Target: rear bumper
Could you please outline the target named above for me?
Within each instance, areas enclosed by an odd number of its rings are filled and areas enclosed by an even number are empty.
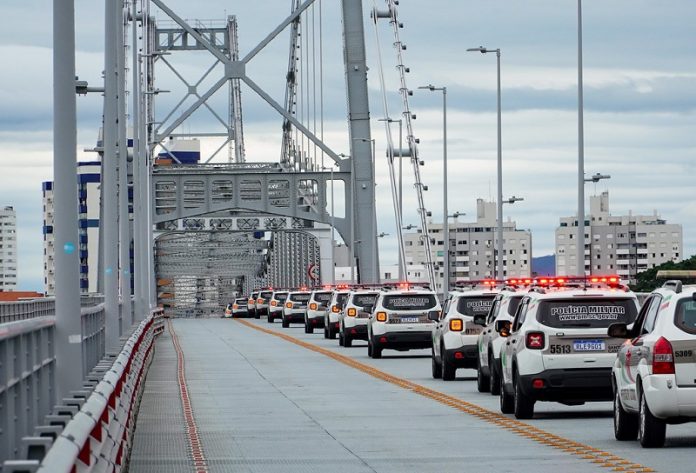
[[[248,316],[248,311],[240,310],[236,311],[233,311],[232,316],[233,317],[244,317]]]
[[[304,325],[304,313],[300,312],[296,312],[294,313],[284,313],[282,317],[287,321],[291,323],[303,323]]]
[[[268,313],[268,308],[267,306],[265,307],[260,307],[256,308],[256,314],[259,315],[267,315]]]
[[[455,349],[445,349],[443,356],[447,358],[447,363],[458,368],[476,368],[478,360],[478,351],[477,346],[466,345]]]
[[[657,417],[662,419],[678,421],[683,420],[687,420],[696,418],[696,386],[682,387],[677,386],[676,380],[674,375],[651,375],[642,378],[642,385],[644,394],[650,411]]]
[[[432,348],[432,336],[431,331],[416,331],[400,332],[394,331],[378,335],[373,335],[373,343],[375,347],[380,348],[402,350]]]
[[[315,328],[323,328],[325,323],[323,317],[314,317],[312,318],[308,317],[308,319],[309,325]]]
[[[536,374],[528,375],[521,375],[518,381],[523,392],[534,400],[562,402],[576,402],[609,401],[613,399],[613,394],[611,380],[611,368],[590,368],[586,369],[560,369],[546,370]],[[535,381],[537,385],[540,379],[543,383],[543,387],[534,387]]]
[[[366,341],[368,337],[367,325],[357,325],[350,327],[344,327],[344,333],[348,335],[353,339],[365,340]]]

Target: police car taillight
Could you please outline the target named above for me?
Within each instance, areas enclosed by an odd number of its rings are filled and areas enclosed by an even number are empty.
[[[357,315],[357,311],[356,308],[349,308],[347,311],[347,315],[351,317],[355,317]]]
[[[317,304],[313,302],[314,303],[311,303],[309,307],[311,311],[312,310],[317,310],[318,305]]]
[[[285,306],[286,308],[291,309],[293,308],[293,304],[290,302],[286,302]]]
[[[463,331],[463,321],[460,319],[451,319],[449,323],[449,325],[450,331],[459,332]]]
[[[387,313],[385,312],[381,311],[376,313],[376,320],[380,322],[386,322],[387,318]]]
[[[671,344],[668,340],[661,336],[656,342],[653,349],[653,359],[652,368],[653,374],[675,374],[674,358]]]
[[[526,348],[531,349],[543,349],[545,344],[544,336],[544,332],[528,332],[526,335]]]
[[[333,305],[331,309],[332,313],[339,313],[340,311],[339,307],[337,306],[339,305]]]
[[[272,307],[276,307],[277,306],[277,302],[276,300],[272,300],[270,303]]]

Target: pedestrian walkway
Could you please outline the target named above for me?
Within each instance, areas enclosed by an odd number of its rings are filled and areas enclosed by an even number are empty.
[[[131,473],[208,471],[213,472],[459,472],[472,464],[480,471],[547,471],[563,469],[564,473],[588,471],[592,466],[547,447],[536,445],[525,439],[392,384],[382,381],[322,355],[255,330],[229,319],[179,319],[172,322],[185,358],[186,378],[206,468],[195,468],[185,424],[177,377],[176,353],[170,335],[166,332],[158,340],[154,361],[148,376],[135,434],[130,469]]]

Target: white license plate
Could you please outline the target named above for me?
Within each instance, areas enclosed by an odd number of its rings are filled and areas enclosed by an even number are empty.
[[[574,351],[602,351],[606,350],[606,346],[604,340],[575,340],[573,343],[573,347]]]
[[[401,323],[417,323],[419,322],[419,318],[417,317],[402,317],[401,319]]]

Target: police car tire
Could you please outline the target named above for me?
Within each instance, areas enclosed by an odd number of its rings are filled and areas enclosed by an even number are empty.
[[[514,385],[514,394],[513,398],[514,408],[514,414],[517,419],[532,419],[534,412],[534,401],[522,392],[521,383],[519,383],[515,376]]]
[[[626,411],[623,407],[620,401],[619,390],[615,389],[613,409],[613,422],[615,438],[618,440],[634,440],[638,437],[639,421],[639,417]]]
[[[445,381],[451,381],[455,379],[456,367],[452,366],[447,360],[446,354],[443,346],[441,347],[442,369],[442,379]]]
[[[664,446],[666,431],[666,423],[662,420],[657,418],[651,413],[644,395],[641,392],[640,401],[639,430],[638,435],[641,446],[645,448],[659,448]]]
[[[352,345],[352,339],[350,335],[344,332],[343,339],[343,346],[347,348],[350,348]]]
[[[256,319],[260,319],[260,313],[259,311],[255,311],[254,314],[254,318]]]
[[[310,330],[310,328],[306,321],[305,320],[304,327],[304,331],[306,334],[313,333]]]
[[[338,336],[339,346],[344,346],[344,338],[343,334],[339,331]]]
[[[327,339],[329,338],[328,333],[328,325],[325,324],[324,331],[324,338]]]
[[[336,339],[336,334],[333,329],[331,325],[332,324],[329,324],[328,333],[328,338],[331,339]]]
[[[373,346],[372,348],[372,344],[368,339],[368,357],[372,358],[372,352]]]
[[[442,377],[442,366],[438,362],[433,349],[431,358],[432,360],[431,364],[432,366],[432,377],[435,379],[441,379]]]
[[[282,327],[285,328],[289,328],[289,321],[287,320],[283,317],[282,320]]]
[[[499,395],[501,391],[501,381],[500,374],[497,368],[494,357],[493,358],[492,353],[489,357],[489,387],[491,395]]]
[[[484,376],[480,364],[480,358],[479,361],[479,366],[477,366],[477,390],[482,393],[489,391],[489,387],[490,377]]]
[[[274,318],[273,316],[269,314],[267,318],[267,322],[269,323],[273,323],[274,322]]]
[[[501,384],[500,394],[499,392],[500,409],[502,413],[507,414],[512,414],[514,411],[514,400],[513,395],[507,394],[503,386]]]

